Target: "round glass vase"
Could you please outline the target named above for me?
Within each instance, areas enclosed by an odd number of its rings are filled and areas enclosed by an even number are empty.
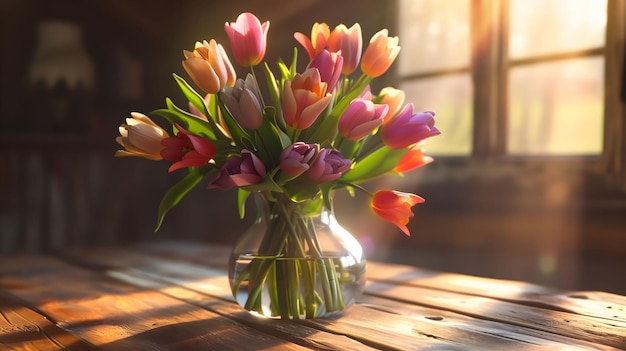
[[[259,220],[241,237],[231,253],[229,264],[229,280],[234,297],[240,305],[253,314],[269,318],[294,319],[330,317],[339,314],[354,303],[364,288],[366,263],[362,248],[356,239],[336,221],[332,210],[319,207],[320,202],[295,203],[279,194],[271,199],[263,195],[256,195],[256,202],[260,212]]]

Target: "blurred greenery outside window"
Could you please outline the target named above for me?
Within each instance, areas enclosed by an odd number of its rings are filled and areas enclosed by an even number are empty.
[[[605,43],[623,39],[624,5],[616,0],[398,0],[398,33],[402,48],[396,70],[400,88],[406,91],[407,102],[414,102],[416,111],[431,110],[437,113],[437,125],[443,131],[442,135],[428,140],[425,146],[428,154],[436,156],[439,161],[450,159],[546,160],[563,159],[586,163],[607,161],[607,157],[624,157],[623,144],[617,154],[608,146],[624,136],[612,134],[615,126],[623,126],[622,103],[619,99],[619,83],[623,62],[623,41],[618,55]]]

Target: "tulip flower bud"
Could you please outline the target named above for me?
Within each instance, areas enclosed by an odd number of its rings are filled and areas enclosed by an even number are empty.
[[[389,38],[387,29],[383,29],[375,34],[372,38],[362,57],[361,64],[361,69],[363,73],[371,77],[378,77],[387,71],[397,56],[400,50],[398,43],[399,40],[397,36]]]
[[[256,84],[252,75],[248,73],[246,80],[238,79],[233,88],[225,87],[219,94],[220,98],[232,116],[242,127],[255,130],[260,127],[263,120],[262,110],[256,90]]]
[[[424,199],[414,194],[406,193],[390,190],[380,190],[375,193],[370,204],[371,207],[376,214],[381,218],[395,225],[403,231],[409,237],[410,233],[406,225],[409,221],[410,218],[414,216],[411,207],[419,203],[423,203]]]
[[[345,138],[352,141],[360,140],[370,133],[382,124],[382,118],[387,112],[388,106],[384,104],[375,104],[368,100],[358,99],[354,99],[350,104],[340,118],[338,126],[339,133]]]
[[[303,142],[296,142],[283,150],[280,154],[280,167],[282,172],[291,176],[297,176],[307,171],[310,167],[309,163],[311,162],[316,155],[319,148],[317,144],[306,144]]]
[[[423,142],[421,142],[416,145],[399,161],[397,165],[394,169],[395,172],[400,173],[405,173],[423,166],[428,164],[434,161],[433,158],[424,154],[425,150],[422,146]]]
[[[262,61],[266,51],[267,39],[267,34],[270,24],[268,20],[262,24],[256,16],[247,12],[239,15],[236,22],[226,23],[224,27],[229,39],[234,58],[241,66],[246,67],[254,66],[258,64]]]
[[[362,34],[360,25],[357,23],[348,29],[344,24],[338,25],[330,34],[328,41],[329,52],[340,52],[344,62],[342,70],[343,74],[348,75],[354,71],[358,65],[361,57],[362,45]]]
[[[185,60],[181,62],[185,70],[196,84],[207,93],[216,93],[226,86],[233,86],[236,79],[236,75],[233,67],[221,44],[217,44],[212,38],[208,44],[205,40],[203,43],[196,42],[194,52],[184,51]]]
[[[116,151],[115,156],[119,157],[126,156],[135,156],[142,157],[153,160],[162,160],[160,153],[164,147],[160,144],[162,140],[169,138],[169,134],[163,129],[156,124],[148,117],[141,113],[135,112],[131,112],[131,118],[126,119],[127,124],[122,124],[119,128],[120,136],[116,138],[116,142],[126,149]]]
[[[439,135],[440,131],[434,126],[435,122],[434,117],[436,113],[428,111],[413,114],[413,104],[409,103],[403,108],[398,115],[382,126],[381,132],[381,136],[384,143],[391,148],[395,149],[399,149],[411,146],[431,136]]]
[[[383,118],[383,124],[387,122],[392,118],[399,112],[401,108],[404,103],[405,98],[405,94],[403,90],[398,89],[391,87],[384,87],[380,92],[378,97],[381,104],[386,104],[389,106],[389,110]]]
[[[344,158],[338,150],[334,149],[326,149],[324,148],[319,151],[317,156],[307,172],[308,177],[315,182],[319,184],[329,182],[338,179],[342,174],[350,169],[351,165],[351,161]]]
[[[327,47],[327,43],[329,39],[330,35],[330,31],[329,26],[325,23],[314,23],[311,32],[311,37],[310,39],[303,34],[299,32],[294,33],[294,38],[304,47],[308,54],[310,60],[311,60]]]
[[[321,78],[318,70],[314,68],[309,68],[302,74],[296,74],[292,80],[285,81],[283,89],[282,101],[283,117],[287,125],[295,129],[304,130],[311,126],[324,109],[328,106],[332,97],[327,91],[327,83],[321,81]]]
[[[218,176],[209,183],[208,188],[218,188],[223,190],[227,190],[236,186],[241,187],[260,183],[266,175],[266,168],[260,159],[248,150],[244,149],[241,152],[241,156],[231,156],[226,162],[219,172]]]
[[[334,89],[341,74],[343,63],[343,57],[335,52],[331,52],[327,50],[323,50],[310,62],[307,68],[316,68],[320,74],[321,81],[327,83],[327,89],[329,93]]]

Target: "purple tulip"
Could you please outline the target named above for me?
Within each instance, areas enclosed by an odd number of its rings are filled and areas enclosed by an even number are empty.
[[[262,161],[249,151],[245,149],[241,151],[241,156],[231,156],[226,162],[220,171],[217,177],[212,180],[208,186],[209,189],[216,188],[227,190],[236,186],[241,187],[260,183],[266,175],[266,169]]]
[[[318,153],[318,155],[311,165],[307,173],[308,177],[315,182],[319,184],[329,182],[338,179],[342,174],[350,169],[351,165],[350,160],[344,158],[338,149],[327,149],[323,148]]]
[[[311,166],[309,164],[316,155],[319,148],[317,144],[306,144],[303,142],[296,142],[283,150],[280,155],[280,167],[283,172],[291,176],[297,176],[308,170]]]
[[[395,149],[399,149],[412,146],[425,139],[431,136],[439,135],[440,131],[434,126],[435,122],[435,113],[430,111],[413,114],[413,104],[409,103],[393,118],[383,125],[381,132],[381,136],[384,143],[391,148]]]

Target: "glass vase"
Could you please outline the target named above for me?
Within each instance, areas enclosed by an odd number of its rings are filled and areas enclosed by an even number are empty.
[[[232,252],[229,263],[229,280],[234,297],[239,304],[254,314],[270,318],[293,319],[329,317],[339,314],[354,303],[364,288],[366,263],[361,246],[352,235],[338,224],[331,209],[320,207],[321,201],[312,201],[296,203],[281,194],[273,195],[256,194],[256,202],[260,214],[257,221],[239,240]]]

